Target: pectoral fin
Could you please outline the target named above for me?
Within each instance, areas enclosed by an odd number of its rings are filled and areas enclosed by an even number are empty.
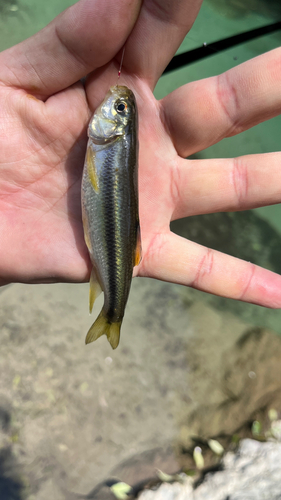
[[[98,296],[102,293],[102,289],[97,277],[97,275],[95,269],[93,268],[91,273],[90,282],[89,302],[89,309],[91,314],[92,310],[95,301]]]
[[[142,258],[142,252],[141,241],[140,226],[138,226],[137,233],[137,242],[135,254],[135,261],[134,265],[137,266],[141,262]]]
[[[86,160],[88,175],[93,188],[98,194],[99,188],[98,175],[97,175],[95,159],[95,153],[91,147],[92,146],[88,145],[86,155]]]

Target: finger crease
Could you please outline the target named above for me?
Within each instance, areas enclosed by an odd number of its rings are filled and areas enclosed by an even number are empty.
[[[256,270],[256,266],[254,264],[250,264],[252,265],[252,269],[249,277],[248,282],[244,288],[243,292],[242,293],[239,298],[239,300],[244,300],[247,293],[250,287]]]
[[[230,123],[228,131],[224,136],[229,136],[233,135],[237,133],[238,125],[237,112],[239,109],[239,101],[236,89],[234,85],[230,83],[226,72],[224,74],[217,76],[217,98],[224,115],[227,117],[227,121]]]
[[[152,235],[149,243],[146,249],[145,254],[143,253],[138,274],[140,276],[149,276],[153,277],[154,275],[153,271],[155,270],[155,262],[159,262],[161,260],[160,257],[164,247],[167,241],[163,234],[160,231]]]
[[[243,208],[244,202],[248,198],[249,178],[248,174],[248,170],[246,166],[240,158],[234,158],[233,160],[232,177],[234,189],[237,201],[235,204],[236,208]]]
[[[165,2],[161,1],[153,0],[146,0],[148,1],[144,2],[144,6],[148,13],[155,17],[155,18],[175,26],[178,29],[180,25],[186,27],[186,23],[181,23],[180,24],[179,19],[173,17],[173,14],[176,15],[178,11],[171,12],[171,5],[169,1],[167,4],[167,8],[165,8]]]
[[[198,268],[195,278],[191,283],[190,286],[196,288],[202,288],[201,282],[202,283],[203,282],[206,275],[210,275],[212,271],[214,262],[214,254],[213,250],[208,248],[199,265]]]
[[[25,56],[27,60],[29,65],[33,70],[35,74],[43,88],[46,88],[46,86],[43,80],[40,76],[34,65],[32,64],[28,57],[28,55],[26,52]]]

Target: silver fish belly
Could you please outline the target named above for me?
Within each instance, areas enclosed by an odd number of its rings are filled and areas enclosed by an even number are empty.
[[[96,111],[90,122],[88,132],[89,137],[82,181],[82,211],[85,240],[89,251],[93,268],[90,281],[90,312],[96,298],[100,292],[104,291],[104,304],[101,312],[87,334],[86,343],[90,343],[105,333],[113,349],[118,346],[121,326],[132,280],[133,267],[139,263],[141,257],[138,206],[138,173],[137,169],[138,157],[138,121],[136,101],[133,92],[124,86],[116,86],[111,88],[105,99]]]

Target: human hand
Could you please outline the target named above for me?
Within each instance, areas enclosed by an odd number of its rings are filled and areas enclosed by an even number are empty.
[[[1,214],[0,235],[0,285],[15,281],[24,282],[83,281],[88,280],[91,266],[84,241],[81,217],[81,179],[87,140],[86,133],[87,125],[96,105],[102,101],[109,86],[116,83],[119,63],[115,56],[122,48],[138,17],[141,0],[105,0],[99,1],[83,0],[64,12],[43,30],[24,42],[0,54],[0,210]],[[153,47],[155,34],[163,37],[163,28],[170,23],[165,18],[165,11],[153,0],[144,2],[137,29],[138,34],[134,46],[136,60],[145,48],[144,36]],[[170,2],[169,13],[178,9],[185,13],[186,23],[180,28],[176,25],[171,27],[171,45],[164,54],[151,54],[150,58],[157,58],[159,67],[164,68],[194,20],[199,7],[187,9],[189,2],[184,1],[181,8],[178,2]],[[78,80],[101,66],[92,76],[92,83],[85,88]],[[104,77],[107,69],[112,70],[112,77],[110,81]],[[131,51],[128,43],[126,54]]]
[[[278,61],[281,51],[274,51],[242,65],[219,77],[192,83],[177,90],[158,103],[151,93],[159,77],[196,17],[200,2],[177,1],[158,4],[151,0],[144,3],[138,20],[127,42],[121,81],[134,90],[138,100],[140,119],[140,214],[142,234],[143,259],[135,274],[189,285],[213,293],[278,308],[281,300],[281,278],[275,274],[229,256],[207,249],[174,235],[169,229],[170,219],[215,211],[244,209],[279,202],[277,175],[278,154],[249,156],[239,161],[227,160],[196,161],[182,159],[228,136],[242,131],[280,112]],[[116,58],[104,65],[115,53],[110,43],[95,63],[90,49],[94,44],[85,14],[76,31],[67,19],[55,20],[63,29],[69,45],[71,66],[64,63],[66,49],[55,41],[50,48],[51,33],[37,34],[38,48],[32,39],[11,50],[14,64],[9,67],[7,52],[2,54],[0,79],[5,83],[5,102],[14,104],[11,116],[18,119],[6,134],[11,139],[10,152],[6,141],[4,149],[6,164],[1,163],[0,208],[4,217],[1,256],[4,248],[9,249],[1,263],[3,281],[49,281],[61,280],[84,281],[89,275],[90,266],[82,234],[80,207],[80,182],[85,146],[85,127],[91,113],[102,100],[108,87],[115,83],[118,66]],[[137,10],[136,4],[124,29],[121,14],[113,35],[117,50],[122,46],[135,19]],[[66,88],[83,75],[99,66],[103,66],[89,76],[84,90],[80,83]],[[6,59],[6,73],[10,78],[3,79],[3,55]],[[25,148],[18,149],[18,137],[24,138]],[[62,67],[53,61],[54,53],[59,54]],[[33,57],[29,64],[23,56],[22,50]],[[27,98],[27,91],[45,102]],[[33,66],[35,70],[32,76],[27,71]],[[94,7],[85,1],[90,11]],[[82,7],[79,3],[71,9]],[[73,57],[74,50],[79,57]],[[264,161],[268,166],[265,172]]]

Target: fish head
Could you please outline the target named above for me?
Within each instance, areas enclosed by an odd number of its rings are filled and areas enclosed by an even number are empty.
[[[118,136],[124,135],[127,129],[135,118],[137,111],[135,96],[131,90],[125,86],[117,86],[111,87],[104,100],[96,110],[90,122],[88,130],[89,137],[97,144],[101,144],[113,141]]]

